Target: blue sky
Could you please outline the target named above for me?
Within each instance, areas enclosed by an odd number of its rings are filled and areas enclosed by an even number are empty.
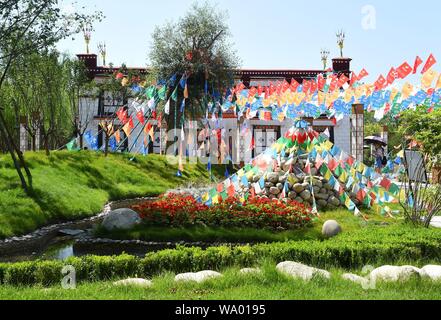
[[[328,48],[331,52],[331,57],[337,57],[339,53],[335,34],[338,29],[345,30],[347,37],[344,55],[353,58],[352,69],[358,72],[363,68],[367,69],[373,81],[380,73],[386,74],[392,66],[396,67],[406,60],[412,65],[417,54],[425,60],[432,52],[441,64],[441,35],[438,18],[441,7],[441,2],[432,0],[407,1],[409,0],[337,0],[327,1],[321,0],[309,1],[287,0],[219,0],[210,2],[217,4],[220,9],[228,10],[229,16],[228,22],[233,36],[234,47],[241,58],[243,67],[261,69],[266,68],[289,69],[320,69],[322,65],[320,58],[320,48]],[[147,57],[151,42],[151,33],[156,25],[160,25],[169,20],[175,20],[184,15],[193,1],[177,0],[152,1],[148,0],[79,0],[75,7],[85,6],[90,10],[98,9],[103,11],[106,17],[104,21],[96,25],[91,44],[91,51],[95,53],[98,41],[106,41],[108,50],[107,61],[119,65],[124,62],[129,66],[145,67],[148,63]],[[73,54],[86,52],[84,42],[79,34],[75,40],[65,40],[57,46],[61,51]],[[369,10],[375,9],[376,22],[375,29],[363,29],[362,22],[367,16],[361,12],[367,5]],[[71,1],[65,0],[62,5],[67,10],[72,10]]]

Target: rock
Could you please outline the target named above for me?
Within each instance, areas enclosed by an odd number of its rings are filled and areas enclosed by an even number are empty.
[[[314,195],[315,194],[321,193],[320,192],[320,188],[317,186],[313,186]]]
[[[333,237],[341,233],[342,231],[341,227],[336,220],[329,220],[325,222],[322,229],[322,234],[326,237],[331,238],[329,237]]]
[[[328,200],[328,203],[333,206],[337,207],[341,205],[339,204],[341,204],[339,199],[338,199],[334,196],[330,196]]]
[[[354,274],[348,273],[344,274],[343,273],[342,277],[345,281],[346,280],[356,283],[357,283],[361,285],[367,284],[369,280],[365,278]]]
[[[312,196],[310,191],[308,190],[304,190],[300,195],[302,199],[304,199],[306,201],[310,200]]]
[[[135,286],[145,288],[151,287],[152,285],[152,281],[144,279],[136,278],[130,278],[128,279],[114,282],[113,285],[118,286]]]
[[[176,282],[181,281],[186,281],[184,282],[193,281],[200,283],[213,278],[217,278],[223,276],[219,273],[214,271],[206,270],[207,271],[203,271],[195,273],[185,273],[176,275],[175,280]]]
[[[305,190],[305,188],[302,184],[298,183],[296,183],[295,185],[294,183],[293,190],[294,191],[298,194],[299,194]]]
[[[326,208],[327,206],[327,201],[325,200],[320,199],[318,200],[317,201],[317,206],[320,208]]]
[[[105,229],[109,231],[116,229],[120,229],[127,230],[132,228],[136,225],[141,223],[141,219],[137,213],[130,209],[124,208],[122,209],[118,209],[110,212],[104,219],[101,225]]]
[[[371,281],[381,281],[390,282],[405,281],[409,280],[413,277],[421,277],[421,270],[412,266],[390,266],[386,265],[373,270],[370,274]]]
[[[289,275],[295,278],[299,278],[307,281],[311,280],[315,276],[320,276],[330,280],[331,274],[327,271],[307,266],[296,262],[287,261],[278,264],[276,268],[279,272]]]
[[[315,195],[316,199],[324,200],[328,200],[329,196],[329,195],[325,193],[321,193],[321,192]]]
[[[253,176],[252,182],[253,181],[255,183],[257,183],[261,178],[261,176],[257,175]]]
[[[312,176],[317,175],[318,171],[315,167],[312,167],[311,170],[311,174],[314,175]]]
[[[288,198],[292,200],[296,199],[297,195],[297,193],[293,191],[292,191],[288,193]]]
[[[333,188],[330,184],[326,182],[326,183],[323,184],[323,188],[329,191],[332,190],[333,190]]]
[[[270,188],[275,186],[273,183],[269,182],[265,182],[265,188]]]
[[[319,191],[322,187],[323,189],[323,183],[318,179],[314,178],[313,182],[313,186],[315,186],[319,188]]]
[[[429,265],[425,266],[420,270],[432,280],[437,281],[441,280],[441,266],[435,265]]]
[[[69,236],[77,236],[86,232],[83,230],[78,230],[66,229],[62,229],[58,231],[60,233],[58,234]]]
[[[262,272],[261,269],[257,268],[243,268],[245,269],[241,269],[240,272],[242,274],[260,274]]]
[[[270,190],[270,194],[272,195],[276,195],[280,194],[281,190],[279,188],[275,187],[271,187]]]
[[[276,186],[280,191],[283,190],[284,184],[280,183],[279,182]]]
[[[277,173],[269,173],[267,177],[267,181],[272,183],[275,184],[279,182],[279,174]]]
[[[304,202],[303,198],[299,197],[298,197],[293,200],[299,203],[304,203]]]
[[[300,181],[298,177],[297,179],[297,176],[293,174],[291,174],[290,173],[289,178],[290,183],[294,185]]]
[[[283,184],[281,185],[285,184],[286,180],[287,182],[287,175],[285,174],[279,177],[279,183]]]

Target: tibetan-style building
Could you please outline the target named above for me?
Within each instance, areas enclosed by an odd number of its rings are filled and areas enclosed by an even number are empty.
[[[233,113],[224,113],[222,123],[225,134],[225,141],[228,145],[230,155],[234,155],[242,162],[247,162],[270,146],[288,130],[292,127],[294,121],[287,119],[282,122],[261,120],[257,118],[248,121],[248,127],[252,133],[241,139],[237,139],[240,135],[240,122]],[[363,105],[354,105],[353,114],[337,122],[325,117],[317,119],[304,119],[311,123],[316,131],[324,132],[328,129],[330,140],[346,152],[359,160],[363,161],[364,117]],[[100,121],[114,114],[119,107],[132,104],[130,97],[125,101],[106,92],[100,92],[98,97],[83,97],[80,102],[80,115],[82,123],[88,123],[88,128],[97,138],[99,148],[103,143],[103,137],[100,133]],[[312,79],[323,73],[323,70],[261,70],[244,69],[235,71],[235,82],[242,81],[246,87],[257,86],[266,86],[272,83],[285,80],[289,82],[294,79],[300,83],[305,79]],[[98,66],[96,54],[82,54],[77,57],[84,62],[90,78],[98,82],[114,74],[117,68]],[[350,64],[351,58],[337,58],[332,60],[332,72],[339,74],[344,74],[349,77],[351,73]],[[155,134],[155,141],[150,145],[149,152],[157,153],[164,152],[165,144],[158,130]],[[137,143],[137,138],[142,128],[137,128],[131,135],[124,144],[122,149],[129,149],[134,152],[139,150],[131,147]],[[199,142],[195,141],[193,146],[189,146],[189,156],[195,156],[200,151]],[[127,68],[140,74],[149,73],[145,68]],[[254,137],[255,147],[251,151],[248,147],[251,143],[252,137]],[[126,137],[121,130],[121,137]]]

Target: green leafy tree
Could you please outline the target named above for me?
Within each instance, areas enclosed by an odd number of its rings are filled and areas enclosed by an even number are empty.
[[[52,46],[60,40],[78,33],[85,24],[89,24],[97,19],[101,19],[102,15],[100,12],[90,15],[77,12],[68,15],[61,12],[58,0],[5,0],[0,3],[0,95],[11,68],[22,58],[29,54]],[[32,175],[19,148],[14,140],[14,135],[8,127],[5,116],[5,106],[0,106],[0,136],[7,149],[10,154],[24,190],[28,192],[32,190]],[[24,168],[27,178],[26,180],[22,171]]]
[[[437,109],[430,113],[427,112],[426,107],[418,107],[416,111],[408,110],[403,113],[400,118],[400,127],[399,131],[403,137],[408,140],[414,139],[421,144],[422,150],[425,153],[432,159],[433,164],[441,165],[441,109]]]
[[[195,117],[197,115],[204,114],[210,102],[214,105],[212,100],[205,93],[205,84],[209,84],[209,92],[215,91],[222,93],[233,81],[232,71],[239,66],[239,61],[230,41],[231,34],[226,23],[228,13],[219,11],[216,7],[207,3],[201,4],[194,3],[186,15],[175,22],[171,22],[156,28],[152,36],[153,40],[150,55],[150,59],[152,70],[158,78],[167,80],[176,73],[178,81],[184,75],[187,79],[189,97],[186,101],[185,114]],[[169,128],[180,123],[174,123],[175,118],[182,120],[180,105],[183,97],[181,88],[177,102],[172,104],[167,122]]]

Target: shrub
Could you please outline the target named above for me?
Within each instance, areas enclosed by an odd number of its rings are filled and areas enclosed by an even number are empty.
[[[233,197],[227,199],[216,205],[209,207],[196,201],[193,197],[173,194],[162,197],[156,201],[149,201],[137,206],[131,207],[140,214],[146,224],[151,225],[167,225],[181,227],[196,225],[201,224],[209,226],[236,227],[269,228],[274,230],[299,228],[305,226],[311,222],[313,215],[310,209],[299,203],[291,200],[286,201],[255,198],[249,199],[244,203]]]
[[[349,233],[324,241],[313,240],[307,241],[295,241],[256,245],[252,246],[232,246],[212,247],[205,250],[198,248],[179,247],[172,250],[165,250],[149,253],[143,259],[127,255],[112,257],[101,257],[91,256],[80,258],[71,258],[63,262],[59,261],[38,261],[7,264],[0,264],[0,282],[15,285],[32,285],[37,284],[48,285],[60,283],[62,277],[61,270],[64,265],[71,265],[75,267],[77,279],[81,281],[99,281],[130,277],[149,277],[169,271],[177,273],[203,270],[207,269],[220,270],[227,267],[234,266],[247,267],[254,266],[262,260],[270,260],[277,262],[288,260],[296,261],[322,268],[335,267],[349,269],[362,267],[367,264],[376,265],[389,263],[414,262],[420,264],[441,259],[441,230],[428,230],[421,228],[414,228],[398,225],[393,227],[383,228],[370,228],[354,233]]]

